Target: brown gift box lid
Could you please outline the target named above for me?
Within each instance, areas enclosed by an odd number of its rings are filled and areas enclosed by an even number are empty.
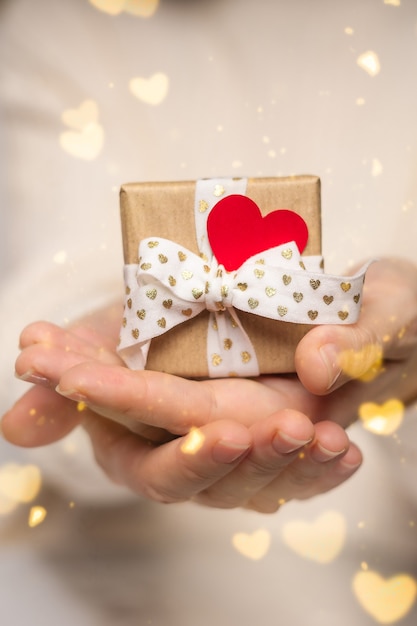
[[[194,219],[195,181],[132,183],[121,186],[120,200],[124,258],[125,264],[138,264],[138,242],[149,237],[161,237],[172,240],[198,254]],[[300,176],[269,178],[249,178],[246,193],[258,206],[263,216],[278,209],[289,209],[299,214],[307,224],[309,236],[303,255],[321,255],[320,179],[311,175]],[[152,370],[163,371],[189,378],[202,378],[208,376],[207,353],[207,341],[208,311],[204,311],[196,317],[183,323],[151,341],[146,368]],[[294,371],[294,358],[295,346],[311,326],[261,318],[255,314],[239,311],[238,316],[255,349],[261,374],[287,373]]]

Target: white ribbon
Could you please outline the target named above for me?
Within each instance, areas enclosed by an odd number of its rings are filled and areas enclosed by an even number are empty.
[[[346,278],[323,273],[321,257],[301,257],[295,242],[278,246],[248,259],[237,271],[228,272],[213,259],[211,263],[200,256],[170,240],[156,237],[143,240],[139,247],[139,264],[125,265],[125,278],[127,297],[119,352],[129,366],[139,370],[145,367],[150,341],[208,309],[213,315],[209,323],[207,356],[210,376],[227,376],[233,373],[240,376],[257,376],[259,369],[253,347],[236,314],[239,310],[276,320],[305,324],[339,324],[354,323],[359,316],[362,287],[367,266],[363,267],[356,275]]]

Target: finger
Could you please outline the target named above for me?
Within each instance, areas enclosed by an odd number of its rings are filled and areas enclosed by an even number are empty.
[[[353,379],[358,379],[363,376],[373,368],[378,368],[378,363],[382,363],[383,346],[375,332],[375,326],[371,331],[363,326],[367,322],[362,320],[361,324],[343,327],[337,326],[324,326],[313,329],[303,338],[297,347],[295,355],[295,364],[298,376],[305,388],[313,394],[324,395],[333,391]]]
[[[77,353],[56,348],[50,345],[42,344],[36,344],[24,349],[21,354],[17,357],[15,364],[15,372],[17,377],[24,381],[39,384],[51,388],[58,384],[61,374],[70,368],[84,361],[86,357]]]
[[[201,426],[208,422],[220,419],[236,420],[245,425],[251,425],[258,415],[270,415],[277,409],[277,393],[273,389],[250,380],[240,379],[226,379],[207,381],[192,381],[163,373],[150,371],[133,371],[123,367],[109,366],[91,362],[81,364],[65,372],[60,380],[57,391],[66,397],[86,402],[95,412],[118,421],[133,420],[166,429],[175,434],[183,435],[193,426]]]
[[[180,502],[192,498],[233,469],[242,457],[249,450],[251,443],[250,433],[244,426],[231,422],[217,422],[200,429],[191,431],[188,435],[156,447],[134,435],[119,425],[89,413],[83,424],[90,436],[97,461],[109,478],[152,500],[164,503]]]
[[[359,467],[361,460],[360,452],[356,447],[351,445],[345,431],[334,422],[321,422],[315,425],[316,435],[313,443],[302,452],[294,462],[288,465],[286,469],[248,502],[247,507],[263,512],[274,512],[284,503],[294,499],[303,499],[323,493],[343,482]]]
[[[283,471],[297,456],[304,447],[314,439],[314,428],[310,420],[304,415],[292,410],[283,410],[278,413],[256,423],[250,428],[253,438],[253,445],[250,452],[241,462],[236,469],[205,491],[199,494],[197,501],[203,504],[224,508],[232,508],[244,505]]]
[[[19,399],[15,405],[2,417],[1,428],[3,436],[12,444],[24,447],[35,447],[50,444],[64,437],[80,423],[81,412],[85,407],[65,399],[49,389],[43,387],[35,386]]]
[[[122,363],[121,359],[111,350],[107,348],[102,337],[95,331],[87,327],[67,330],[48,322],[36,322],[26,327],[22,332],[20,336],[20,346],[22,349],[27,348],[35,344],[39,344],[45,347],[52,347],[67,352],[73,352],[91,359],[95,359],[105,362],[118,364]]]
[[[104,348],[94,346],[74,335],[57,327],[49,328],[43,328],[38,325],[35,330],[23,333],[22,338],[25,347],[16,359],[15,370],[17,377],[27,382],[39,384],[49,387],[55,387],[63,373],[68,369],[87,360],[96,359],[104,363],[120,365],[121,361],[117,356]]]
[[[390,360],[406,358],[417,345],[416,321],[417,317],[417,297],[415,269],[405,262],[381,261],[370,266],[363,292],[363,301],[361,314],[356,324],[343,326],[322,326],[313,328],[300,342],[295,353],[295,363],[298,376],[305,387],[314,394],[323,395],[338,388],[351,379],[366,379],[380,371],[383,357]]]

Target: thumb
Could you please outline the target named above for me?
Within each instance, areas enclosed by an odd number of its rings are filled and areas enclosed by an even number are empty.
[[[362,298],[362,309],[358,322],[351,325],[317,326],[307,333],[297,347],[295,358],[296,371],[303,385],[311,392],[318,395],[324,395],[340,387],[351,379],[369,380],[380,371],[384,360],[405,360],[417,347],[417,268],[412,264],[404,260],[383,260],[374,263],[368,270]]]

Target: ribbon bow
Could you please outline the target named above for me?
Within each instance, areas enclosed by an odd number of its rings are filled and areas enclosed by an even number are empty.
[[[260,374],[251,342],[237,316],[236,309],[277,320],[306,324],[353,323],[358,318],[360,296],[366,268],[348,279],[322,273],[320,257],[301,257],[297,245],[293,242],[278,246],[251,257],[236,271],[228,272],[213,259],[209,266],[205,258],[169,240],[161,238],[147,238],[139,244],[139,264],[125,265],[125,281],[127,288],[127,297],[119,350],[128,365],[137,369],[145,368],[150,341],[154,338],[198,315],[204,310],[210,311],[207,342],[207,356],[211,376],[223,376],[235,371],[238,375],[255,376]]]

